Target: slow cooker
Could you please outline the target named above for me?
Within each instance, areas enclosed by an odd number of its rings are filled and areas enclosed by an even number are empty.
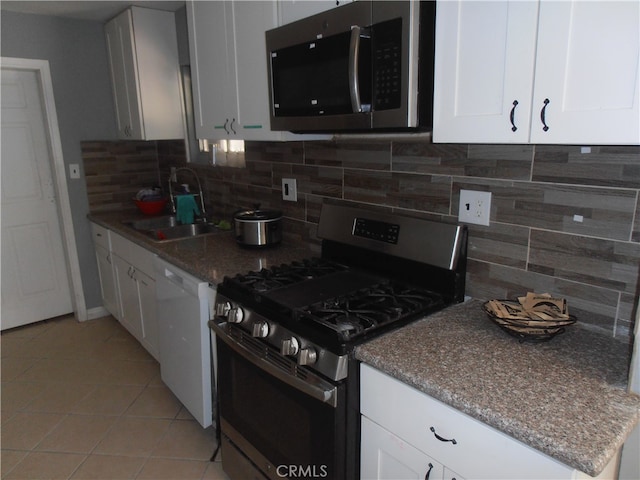
[[[261,209],[257,205],[255,209],[238,210],[233,216],[235,233],[237,242],[242,246],[261,247],[279,244],[282,237],[281,223],[282,217],[282,212],[277,210],[267,209]]]

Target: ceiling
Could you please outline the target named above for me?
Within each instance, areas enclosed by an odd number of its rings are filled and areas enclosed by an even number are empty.
[[[62,17],[83,20],[106,22],[131,5],[135,5],[170,11],[176,11],[185,5],[185,1],[131,1],[127,0],[115,1],[95,1],[91,0],[59,1],[53,0],[43,1],[21,0],[1,0],[0,9],[6,11]]]

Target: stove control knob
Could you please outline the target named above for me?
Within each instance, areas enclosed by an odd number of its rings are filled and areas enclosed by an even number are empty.
[[[228,313],[228,321],[231,323],[240,323],[243,321],[244,317],[244,312],[242,308],[240,307],[234,307],[236,308],[231,308]]]
[[[298,364],[302,366],[307,365],[311,365],[315,363],[317,359],[317,354],[316,350],[312,347],[307,347],[300,350],[298,357]]]
[[[232,307],[231,303],[227,301],[223,302],[220,302],[216,304],[216,315],[222,317],[226,317],[231,309]]]
[[[280,351],[282,355],[289,356],[294,356],[298,353],[299,349],[299,342],[294,336],[289,339],[282,340],[281,345]]]
[[[265,321],[256,321],[252,327],[252,336],[258,338],[266,338],[269,333],[269,324]]]

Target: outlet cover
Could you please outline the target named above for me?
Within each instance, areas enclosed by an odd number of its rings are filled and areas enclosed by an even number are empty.
[[[282,178],[282,196],[283,200],[297,202],[297,188],[296,179],[286,178]]]
[[[70,179],[80,179],[80,169],[79,164],[69,164],[69,173]]]
[[[458,217],[459,221],[462,222],[489,226],[490,222],[491,200],[491,192],[466,190],[460,190],[459,214]]]

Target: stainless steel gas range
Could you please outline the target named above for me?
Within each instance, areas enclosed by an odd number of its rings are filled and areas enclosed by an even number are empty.
[[[322,240],[322,256],[226,278],[218,288],[214,318],[209,324],[216,334],[219,405],[223,467],[232,480],[299,478],[353,479],[359,476],[359,383],[358,366],[351,353],[356,345],[464,299],[467,233],[465,227],[346,206],[327,204],[322,209],[317,233]]]

